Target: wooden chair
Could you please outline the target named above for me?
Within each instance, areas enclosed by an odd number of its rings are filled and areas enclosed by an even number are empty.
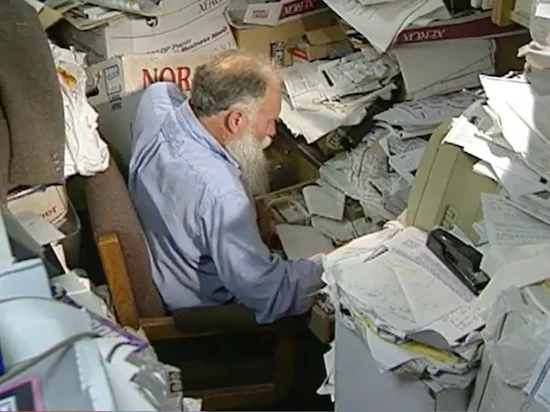
[[[270,325],[258,325],[249,310],[239,305],[230,305],[202,308],[184,309],[168,315],[152,280],[143,234],[124,181],[116,165],[112,162],[107,171],[84,179],[84,184],[92,229],[102,266],[112,297],[119,324],[137,329],[142,328],[157,351],[160,359],[173,364],[179,362],[178,357],[185,354],[196,372],[203,372],[204,365],[192,359],[196,350],[213,342],[221,345],[236,340],[239,347],[247,344],[239,338],[250,339],[259,336],[273,335],[273,350],[270,361],[273,368],[268,380],[250,383],[242,375],[253,370],[265,369],[265,366],[245,367],[248,359],[232,361],[234,371],[225,371],[225,376],[237,378],[237,384],[217,383],[215,378],[229,368],[228,363],[221,361],[219,365],[209,369],[213,378],[202,376],[198,388],[185,380],[186,372],[193,373],[184,363],[177,364],[182,370],[184,393],[188,396],[202,397],[204,410],[238,409],[253,408],[274,403],[286,399],[293,383],[295,356],[295,318],[284,319]],[[173,347],[177,344],[168,357],[163,352],[169,343]],[[192,341],[200,341],[193,348]],[[266,346],[261,343],[255,346]]]

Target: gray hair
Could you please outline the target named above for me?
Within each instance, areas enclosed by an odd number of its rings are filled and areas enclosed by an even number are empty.
[[[229,50],[216,55],[209,63],[197,66],[192,82],[191,93],[189,101],[194,113],[199,117],[205,117],[212,116],[238,105],[246,110],[252,111],[255,102],[263,98],[270,83],[274,81],[281,81],[278,73],[269,60],[260,55],[255,54],[242,50]]]

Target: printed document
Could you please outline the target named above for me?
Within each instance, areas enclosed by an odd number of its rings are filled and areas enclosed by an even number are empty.
[[[488,239],[491,245],[518,245],[538,243],[550,241],[550,226],[536,219],[524,212],[509,204],[503,196],[494,194],[482,193],[481,197],[484,219],[484,225],[487,232]]]

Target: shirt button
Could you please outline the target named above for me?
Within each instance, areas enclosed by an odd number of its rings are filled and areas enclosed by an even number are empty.
[[[54,153],[52,156],[52,157],[54,160],[58,160],[60,157],[58,153]]]

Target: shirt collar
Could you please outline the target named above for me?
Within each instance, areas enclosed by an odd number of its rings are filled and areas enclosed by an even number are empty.
[[[240,169],[238,164],[236,161],[228,152],[219,141],[214,138],[211,134],[202,124],[192,110],[187,99],[177,111],[177,117],[180,123],[187,129],[191,131],[194,139],[202,145],[210,149],[232,164],[238,169]]]

